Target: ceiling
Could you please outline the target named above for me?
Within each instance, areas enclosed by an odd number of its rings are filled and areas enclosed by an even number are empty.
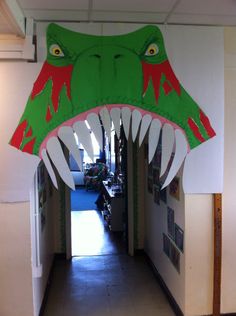
[[[24,17],[28,17],[32,18],[36,21],[75,21],[102,22],[134,22],[166,24],[180,24],[203,25],[217,25],[224,26],[231,25],[236,26],[236,0],[65,0],[14,0],[21,11]],[[0,34],[12,34],[16,33],[15,28],[12,28],[12,22],[9,23],[8,19],[2,11],[0,6]],[[0,0],[0,4],[4,2],[8,3],[10,0]]]

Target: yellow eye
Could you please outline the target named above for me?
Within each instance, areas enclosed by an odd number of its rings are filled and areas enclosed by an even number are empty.
[[[64,54],[61,48],[56,44],[52,44],[49,49],[49,52],[52,53],[50,54],[54,56],[63,57],[64,55]]]
[[[158,54],[159,50],[158,46],[154,43],[153,43],[149,45],[145,53],[146,56],[154,56]]]

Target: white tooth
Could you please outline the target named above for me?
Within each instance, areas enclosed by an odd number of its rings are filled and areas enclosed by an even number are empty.
[[[149,131],[149,137],[148,141],[149,145],[149,163],[151,162],[155,153],[158,143],[160,134],[161,126],[161,121],[158,119],[153,119],[151,123],[151,125]]]
[[[94,155],[93,151],[93,147],[91,139],[91,135],[89,130],[87,127],[85,122],[83,121],[76,121],[78,122],[74,123],[73,128],[77,135],[80,143],[82,144],[85,150],[92,161],[93,161]]]
[[[138,131],[142,117],[141,113],[137,110],[135,109],[132,113],[132,139],[134,143],[138,132]]]
[[[113,122],[115,129],[118,140],[120,137],[120,108],[112,108],[110,112],[111,118]]]
[[[79,167],[80,170],[82,170],[82,163],[79,149],[75,139],[73,130],[71,127],[67,126],[61,126],[58,132],[58,136],[62,141],[68,149],[74,158]]]
[[[88,125],[89,123],[90,127],[92,130],[98,143],[102,152],[103,149],[103,135],[100,121],[98,115],[94,113],[90,113],[87,117]]]
[[[123,107],[121,110],[122,114],[122,118],[123,126],[126,138],[128,141],[129,135],[130,124],[131,114],[131,110],[127,107]]]
[[[180,130],[175,130],[175,140],[176,144],[175,149],[176,147],[174,158],[167,177],[162,187],[162,189],[166,187],[172,180],[177,173],[183,162],[188,152],[188,146],[186,138]]]
[[[161,141],[162,146],[161,165],[160,177],[161,176],[165,173],[169,161],[170,160],[174,145],[175,140],[175,136],[174,129],[171,125],[166,123],[163,127],[162,130],[162,143]]]
[[[49,175],[55,187],[58,189],[58,186],[55,174],[50,161],[48,157],[46,149],[43,149],[41,155],[42,153],[42,158],[47,169]]]
[[[140,147],[142,143],[148,129],[152,119],[151,115],[147,114],[145,115],[144,116],[142,120],[140,131],[139,140],[139,145]]]
[[[108,141],[110,142],[111,136],[111,121],[109,113],[106,107],[105,107],[101,109],[100,113],[100,117],[104,128],[107,136],[108,137]]]
[[[70,188],[74,190],[75,188],[73,178],[65,158],[59,141],[57,137],[52,137],[48,140],[47,145],[47,151],[49,155],[49,156],[57,169],[59,174],[63,180]]]

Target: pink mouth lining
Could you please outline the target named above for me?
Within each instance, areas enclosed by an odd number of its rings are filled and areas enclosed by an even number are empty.
[[[41,145],[40,144],[39,157],[42,159],[41,153],[44,148],[45,150],[48,139],[49,139],[54,136],[57,137],[58,133],[58,130],[63,126],[73,126],[74,123],[78,121],[84,121],[86,120],[89,113],[96,113],[98,116],[100,111],[103,107],[107,108],[109,112],[113,108],[121,108],[126,107],[130,108],[131,112],[136,109],[144,116],[146,114],[150,114],[154,120],[156,118],[161,121],[162,125],[166,123],[170,124],[176,131],[176,129],[181,130],[181,132],[185,135],[186,139],[187,139],[185,131],[176,124],[169,120],[152,112],[147,111],[128,104],[110,104],[108,105],[102,105],[82,113],[81,113],[73,118],[66,121],[49,133],[45,138]],[[190,150],[189,144],[188,143],[188,153]]]

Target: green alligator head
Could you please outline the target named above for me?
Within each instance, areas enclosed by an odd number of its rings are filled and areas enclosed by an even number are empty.
[[[47,31],[47,58],[35,83],[24,112],[17,128],[9,143],[24,152],[36,155],[43,159],[55,185],[56,181],[50,161],[53,161],[61,176],[68,185],[73,187],[68,168],[64,158],[58,138],[62,140],[81,165],[74,137],[74,131],[90,156],[92,156],[92,149],[89,131],[85,123],[86,119],[102,147],[101,121],[109,138],[112,121],[119,138],[121,121],[128,139],[130,125],[132,130],[132,137],[134,142],[139,130],[139,144],[140,146],[146,133],[149,133],[149,161],[152,161],[161,130],[163,151],[161,174],[164,174],[173,150],[175,155],[165,186],[169,183],[178,170],[188,152],[192,149],[215,135],[208,118],[195,102],[182,87],[174,73],[168,60],[161,31],[155,26],[146,26],[134,32],[118,36],[95,36],[78,33],[65,29],[55,24],[50,24]]]

